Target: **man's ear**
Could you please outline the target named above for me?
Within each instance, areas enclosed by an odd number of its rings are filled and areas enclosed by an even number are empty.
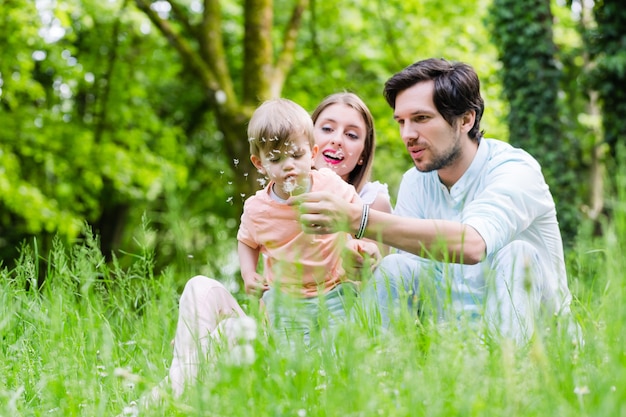
[[[257,156],[255,155],[251,155],[250,158],[251,161],[255,167],[261,174],[266,175],[267,175],[265,168],[263,167],[261,159]]]
[[[461,130],[465,133],[469,132],[471,130],[475,123],[476,113],[474,110],[470,110],[465,113],[461,118]]]

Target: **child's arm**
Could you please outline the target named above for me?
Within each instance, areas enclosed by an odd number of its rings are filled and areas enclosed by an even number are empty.
[[[270,288],[262,276],[257,273],[256,269],[259,258],[259,249],[254,249],[239,240],[238,245],[238,255],[239,257],[241,274],[244,282],[246,294],[260,295],[264,292]]]

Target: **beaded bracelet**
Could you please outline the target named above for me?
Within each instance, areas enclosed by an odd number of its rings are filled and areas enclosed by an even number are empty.
[[[369,204],[364,204],[363,206],[361,220],[359,228],[355,236],[356,239],[360,239],[363,237],[368,222],[369,210]]]

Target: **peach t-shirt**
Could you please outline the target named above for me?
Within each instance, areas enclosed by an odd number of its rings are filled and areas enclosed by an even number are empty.
[[[237,237],[238,240],[254,249],[259,248],[264,260],[264,276],[271,285],[279,284],[281,289],[287,291],[300,290],[305,297],[312,297],[332,289],[346,278],[344,270],[341,265],[341,252],[350,236],[346,233],[319,235],[305,234],[297,220],[297,208],[275,200],[271,196],[272,181],[268,186],[246,200]],[[333,171],[327,168],[311,171],[311,191],[328,191],[350,202],[361,201],[353,186],[345,182]]]

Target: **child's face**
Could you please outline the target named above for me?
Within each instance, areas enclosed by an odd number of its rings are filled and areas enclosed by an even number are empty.
[[[305,192],[308,188],[310,181],[309,175],[318,150],[317,144],[312,149],[305,134],[291,139],[282,148],[260,153],[260,157],[252,155],[251,160],[257,169],[271,180],[275,182],[274,191],[280,198],[285,198]]]

